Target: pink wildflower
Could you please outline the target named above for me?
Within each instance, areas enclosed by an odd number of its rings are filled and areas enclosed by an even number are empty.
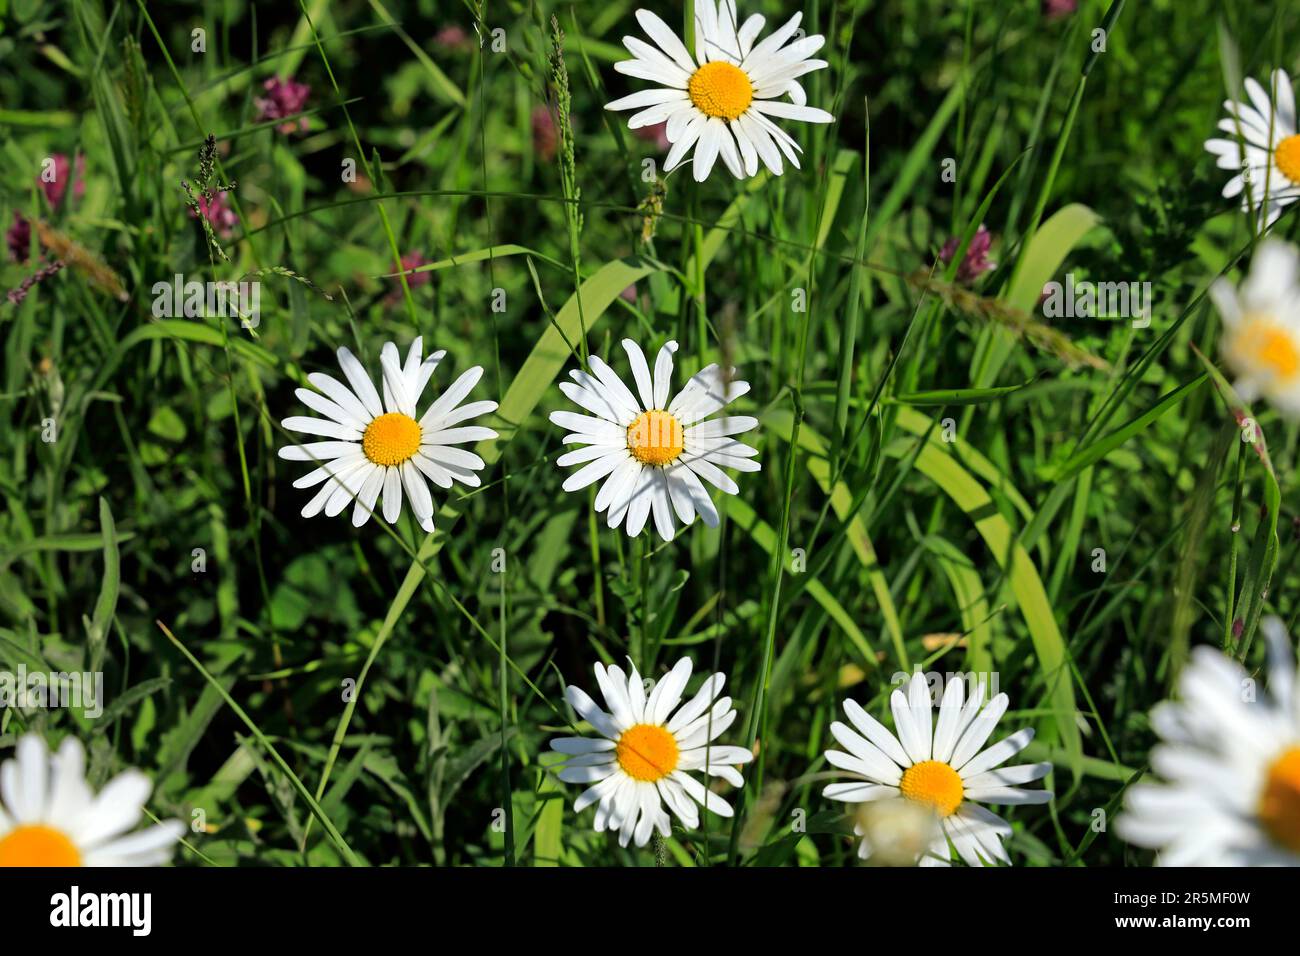
[[[535,106],[531,115],[532,138],[534,151],[538,158],[544,162],[549,162],[556,154],[558,148],[559,138],[557,126],[548,106],[544,105]]]
[[[234,228],[238,223],[238,217],[231,207],[225,191],[215,193],[211,201],[201,193],[198,197],[199,209],[203,216],[210,224],[214,232],[221,238],[225,239],[233,235]],[[191,218],[198,218],[191,207],[190,212]]]
[[[465,30],[458,25],[452,25],[444,26],[434,37],[434,42],[439,48],[451,52],[462,52],[473,48],[473,44]]]
[[[1041,7],[1042,15],[1048,19],[1060,19],[1068,16],[1076,12],[1078,5],[1077,0],[1042,0]]]
[[[311,89],[309,85],[296,82],[293,78],[283,79],[277,76],[267,79],[262,85],[268,96],[255,98],[254,103],[258,110],[257,121],[262,122],[289,119],[303,110]],[[309,126],[305,116],[298,119],[280,123],[275,129],[284,134],[289,134],[297,130],[305,131]]]
[[[982,223],[968,245],[965,256],[958,268],[956,275],[957,281],[964,283],[971,283],[981,275],[995,268],[997,264],[987,258],[993,241],[991,234]],[[959,237],[954,236],[946,241],[940,252],[940,259],[946,265],[950,264],[957,251],[960,241]]]
[[[30,224],[15,210],[13,223],[5,233],[6,241],[11,256],[17,263],[25,263],[29,257],[31,230]]]
[[[84,194],[85,187],[84,180],[85,156],[77,156],[75,163],[75,176],[70,175],[74,167],[66,154],[57,153],[52,156],[52,166],[47,174],[45,167],[38,179],[38,183],[44,192],[51,207],[57,208],[62,202],[67,192],[70,178],[74,179],[72,192],[74,199],[80,200]]]
[[[401,258],[402,271],[406,274],[406,280],[408,287],[413,289],[431,282],[432,271],[415,272],[412,271],[429,262],[419,250],[405,254]],[[402,301],[401,279],[395,276],[391,280],[395,287],[384,300],[390,304]]]

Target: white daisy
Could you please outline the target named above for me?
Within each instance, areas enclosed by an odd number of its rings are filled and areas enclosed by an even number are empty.
[[[1300,198],[1300,137],[1297,125],[1296,102],[1291,82],[1285,71],[1276,69],[1271,76],[1272,97],[1252,77],[1244,80],[1249,102],[1224,101],[1229,116],[1217,124],[1231,139],[1210,139],[1205,144],[1206,149],[1217,157],[1217,166],[1222,169],[1237,170],[1237,174],[1224,187],[1223,196],[1230,199],[1242,194],[1242,210],[1249,213],[1253,204],[1266,225],[1272,225],[1285,206]]]
[[[1131,843],[1158,850],[1157,864],[1168,866],[1208,865],[1223,866],[1300,865],[1300,697],[1295,666],[1285,627],[1274,617],[1262,622],[1269,649],[1269,693],[1256,693],[1253,678],[1235,661],[1210,647],[1197,647],[1179,679],[1179,701],[1162,701],[1151,711],[1151,724],[1162,742],[1151,751],[1151,769],[1167,783],[1138,782],[1126,794],[1125,811],[1115,823],[1118,834]]]
[[[1234,386],[1244,401],[1251,402],[1261,395],[1286,415],[1300,416],[1300,255],[1295,248],[1278,240],[1267,239],[1258,246],[1248,277],[1237,290],[1227,279],[1219,279],[1211,287],[1210,294],[1223,320],[1222,352],[1227,362],[1238,375]]]
[[[754,13],[739,28],[734,0],[695,0],[695,57],[661,18],[647,10],[636,10],[637,20],[657,47],[631,36],[622,40],[635,59],[617,62],[614,69],[626,75],[662,84],[662,88],[641,91],[606,104],[609,110],[639,110],[628,119],[631,130],[666,122],[666,138],[672,145],[663,168],[671,172],[694,146],[694,180],[704,182],[718,157],[738,180],[757,173],[760,159],[776,176],[783,172],[782,154],[798,169],[798,143],[773,122],[773,118],[826,124],[835,120],[827,111],[806,106],[806,93],[797,78],[828,65],[826,61],[808,58],[825,44],[823,35],[804,36],[789,43],[799,30],[800,13],[761,42],[755,42],[766,20]]]
[[[49,753],[42,738],[32,732],[18,739],[15,757],[0,764],[0,867],[59,866],[152,866],[167,863],[185,827],[179,820],[168,821],[128,834],[139,821],[153,787],[148,778],[138,770],[127,770],[115,777],[95,796],[85,780],[85,750],[76,738],[65,738],[56,755]]]
[[[668,402],[676,342],[670,341],[659,351],[652,376],[641,348],[629,338],[621,342],[628,354],[639,397],[639,402],[607,364],[593,354],[588,361],[593,374],[574,369],[570,373],[576,383],[560,383],[563,393],[596,417],[560,411],[550,414],[551,422],[570,431],[562,442],[588,446],[562,455],[557,462],[560,466],[587,463],[567,478],[562,487],[571,492],[605,478],[595,500],[596,512],[607,511],[610,529],[625,523],[627,535],[637,536],[653,513],[655,527],[666,542],[674,537],[673,513],[686,526],[699,514],[710,528],[719,524],[718,514],[700,479],[708,481],[727,494],[737,494],[738,486],[718,466],[744,471],[758,471],[757,450],[730,437],[756,428],[758,419],[745,415],[702,420],[749,391],[749,383],[733,379],[715,364],[702,369]]]
[[[352,521],[358,528],[368,520],[382,490],[384,518],[391,524],[398,521],[404,488],[420,527],[432,533],[434,506],[426,478],[445,490],[456,481],[473,488],[482,484],[476,472],[486,466],[481,457],[456,445],[498,437],[493,429],[478,426],[452,427],[497,409],[495,401],[479,401],[460,405],[484,372],[478,365],[466,371],[417,418],[417,406],[427,383],[446,351],[437,351],[422,360],[422,339],[418,336],[412,343],[403,366],[395,343],[387,342],[381,350],[383,401],[360,361],[345,347],[338,349],[338,360],[351,389],[325,373],[312,373],[307,378],[321,393],[299,388],[295,393],[302,402],[326,418],[290,417],[281,422],[285,429],[329,440],[281,447],[278,455],[285,460],[315,462],[321,466],[293,483],[296,488],[325,484],[301,511],[304,518],[323,511],[330,516],[338,515],[355,498]]]
[[[926,678],[918,672],[912,676],[906,692],[895,690],[890,699],[897,732],[897,737],[850,699],[843,703],[852,727],[837,721],[831,724],[832,735],[848,752],[826,750],[827,761],[855,778],[853,782],[829,784],[823,792],[826,797],[856,804],[901,797],[929,806],[938,815],[941,823],[920,866],[947,865],[951,859],[949,840],[963,861],[973,866],[1010,862],[1002,841],[1013,831],[1009,824],[979,804],[1041,804],[1052,800],[1051,791],[1022,789],[1021,785],[1043,778],[1051,768],[1050,762],[1000,767],[1029,743],[1035,734],[1032,728],[1024,728],[989,747],[984,746],[1010,701],[1001,693],[984,705],[985,685],[979,681],[968,699],[963,679],[950,680],[940,703],[938,719],[932,730],[932,703]],[[861,824],[856,833],[864,838],[859,852],[864,859],[874,853]]]
[[[553,738],[550,749],[568,756],[557,772],[560,781],[592,785],[575,800],[575,813],[597,803],[595,831],[618,831],[620,845],[645,846],[654,830],[668,837],[671,823],[665,804],[688,830],[699,827],[698,804],[725,818],[734,815],[729,804],[690,774],[699,770],[741,788],[744,779],[736,768],[750,761],[753,755],[745,748],[712,743],[737,718],[729,697],[718,697],[725,681],[723,673],[712,674],[689,702],[677,710],[692,670],[690,658],[683,658],[647,693],[641,676],[633,665],[626,678],[619,667],[595,664],[595,676],[609,711],[600,708],[585,692],[573,685],[566,687],[566,699],[600,736]]]

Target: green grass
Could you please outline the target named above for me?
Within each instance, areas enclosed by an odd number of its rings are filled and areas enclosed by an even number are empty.
[[[86,740],[94,782],[136,765],[156,779],[151,813],[204,822],[176,855],[184,865],[850,865],[857,851],[842,806],[821,797],[829,726],[847,695],[884,720],[897,671],[993,671],[1012,704],[1001,733],[1033,724],[1032,757],[1053,762],[1051,806],[1010,808],[1012,859],[1023,865],[1149,864],[1151,857],[1092,827],[1148,762],[1151,706],[1168,695],[1191,647],[1209,643],[1259,666],[1262,615],[1300,616],[1295,426],[1257,404],[1266,455],[1234,450],[1238,406],[1217,350],[1219,321],[1204,292],[1217,276],[1237,277],[1257,242],[1250,221],[1219,196],[1224,177],[1204,150],[1231,82],[1295,65],[1300,11],[1242,0],[1083,1],[1076,16],[1048,22],[1028,0],[811,0],[803,27],[826,34],[829,69],[806,76],[809,102],[837,115],[832,127],[784,123],[803,147],[802,169],[737,183],[720,164],[704,185],[675,170],[645,240],[643,160],[663,157],[602,104],[645,85],[615,72],[623,34],[640,35],[632,2],[487,6],[479,48],[472,2],[266,4],[0,0],[0,223],[43,221],[45,255],[68,263],[16,305],[0,301],[0,669],[103,670],[109,699],[98,721],[71,710],[0,710],[0,750],[26,730]],[[714,496],[723,525],[630,541],[591,516],[591,494],[561,492],[558,380],[591,353],[626,371],[621,338],[678,343],[676,385],[710,362],[732,362],[753,388],[737,407],[759,418],[760,473],[738,475],[739,497]],[[375,368],[383,341],[448,350],[434,387],[476,364],[487,369],[474,397],[498,399],[482,488],[435,494],[437,529],[299,516],[298,468],[275,457],[309,372],[333,372],[341,344]],[[739,814],[642,850],[624,849],[571,808],[580,788],[557,782],[545,741],[570,727],[564,683],[595,692],[592,663],[634,661],[657,678],[683,653],[724,672],[741,716],[724,742],[758,745],[743,789],[721,788]],[[1097,281],[1151,281],[1155,306],[1147,329],[1116,319],[1045,319],[1037,305],[1043,285],[1070,272]],[[258,277],[261,322],[151,314],[154,282]],[[211,134],[239,223],[217,252],[188,213],[181,181],[200,182],[199,150]],[[554,99],[551,16],[562,31],[574,150],[534,145],[533,108]],[[307,131],[286,135],[256,117],[262,81],[279,72],[310,84]],[[936,254],[949,235],[969,242],[981,222],[993,232],[995,270],[964,287]],[[84,196],[52,208],[36,184],[44,158],[84,155]],[[4,258],[0,284],[15,289],[38,267]],[[765,0],[741,5],[779,23],[800,7]],[[434,40],[450,24],[466,31],[462,48]],[[674,26],[685,21],[681,6],[652,4]],[[194,27],[206,27],[206,53],[191,50]],[[414,251],[426,265],[399,276]],[[1273,231],[1295,238],[1295,215]]]

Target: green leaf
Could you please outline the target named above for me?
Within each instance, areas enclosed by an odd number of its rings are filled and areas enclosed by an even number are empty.
[[[990,673],[993,669],[992,648],[992,621],[985,593],[985,587],[971,558],[949,540],[936,535],[928,535],[921,542],[934,557],[949,581],[967,638],[967,657],[970,669],[977,673]]]
[[[841,628],[857,650],[863,663],[873,668],[877,665],[876,656],[868,640],[858,627],[851,616],[825,586],[813,576],[805,579],[804,586],[807,591],[837,625]],[[755,542],[770,556],[778,547],[777,532],[771,526],[761,520],[752,509],[739,498],[727,495],[721,503],[729,518],[748,532]]]
[[[563,852],[563,824],[566,799],[563,786],[549,769],[562,762],[562,755],[548,755],[541,760],[542,774],[537,793],[542,806],[539,813],[533,837],[533,858],[535,867],[553,867],[559,865]]]
[[[915,455],[914,466],[957,504],[971,519],[995,559],[1003,569],[1029,632],[1045,683],[1056,733],[1070,758],[1073,771],[1078,775],[1082,756],[1082,741],[1077,723],[1072,678],[1065,645],[1040,576],[1032,560],[992,501],[984,487],[935,441],[930,440]],[[898,441],[885,451],[896,457],[911,456],[915,450],[911,441]]]
[[[267,754],[310,809],[312,816],[320,821],[328,837],[349,864],[355,866],[364,865],[364,861],[354,853],[342,835],[289,765],[239,704],[234,700],[226,689],[172,633],[166,626],[158,621],[158,626],[168,638],[252,733]]]
[[[1045,284],[1052,280],[1075,245],[1098,224],[1099,218],[1090,208],[1081,204],[1071,204],[1059,210],[1037,229],[1018,261],[1014,279],[1004,297],[1008,305],[1026,314],[1034,311]],[[989,327],[981,336],[971,367],[972,384],[979,388],[991,386],[1000,372],[1014,345],[1015,337],[1005,328]]]
[[[177,412],[169,406],[159,406],[152,415],[147,426],[149,432],[168,441],[177,442],[183,441],[187,433],[184,423]]]
[[[824,439],[804,422],[799,430],[799,445],[807,453],[806,466],[825,494],[829,495],[833,509],[841,520],[848,520],[847,537],[854,552],[865,569],[894,648],[899,665],[905,670],[910,669],[910,662],[905,649],[901,627],[888,583],[880,567],[875,550],[860,513],[850,515],[854,498],[845,482],[840,482],[830,489],[831,471]],[[773,435],[788,442],[793,428],[793,414],[787,410],[777,410],[763,417],[763,423]]]
[[[115,612],[120,586],[120,558],[117,546],[114,520],[107,500],[101,497],[99,501],[99,512],[103,545],[104,571],[99,593],[90,622],[88,635],[89,639],[91,670],[98,670]]]
[[[1048,482],[1057,483],[1067,480],[1103,458],[1111,451],[1120,446],[1178,404],[1207,379],[1207,374],[1202,374],[1193,380],[1167,393],[1145,412],[1101,438],[1074,452],[1066,462],[1053,469],[1049,469],[1045,477]]]
[[[982,404],[996,400],[1025,388],[1033,382],[1026,382],[1020,385],[979,388],[960,388],[938,389],[895,395],[893,401],[906,405],[919,406],[941,406]]]
[[[370,6],[383,21],[400,37],[429,75],[436,90],[445,98],[457,106],[464,108],[468,104],[465,95],[393,18],[384,5],[377,0],[370,0]]]
[[[1281,492],[1264,434],[1251,410],[1217,368],[1193,344],[1193,350],[1203,364],[1217,391],[1234,416],[1240,429],[1250,428],[1252,432],[1243,435],[1264,467],[1265,515],[1261,518],[1252,546],[1235,612],[1235,617],[1243,622],[1243,630],[1236,650],[1238,658],[1244,661],[1254,636],[1269,590],[1272,577],[1278,563],[1279,543],[1277,529],[1281,504]]]

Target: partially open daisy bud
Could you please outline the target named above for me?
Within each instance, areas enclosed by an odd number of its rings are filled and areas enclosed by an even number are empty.
[[[855,833],[861,838],[859,856],[877,866],[909,867],[918,865],[941,834],[939,817],[932,806],[912,800],[895,797],[859,804],[854,815]]]

